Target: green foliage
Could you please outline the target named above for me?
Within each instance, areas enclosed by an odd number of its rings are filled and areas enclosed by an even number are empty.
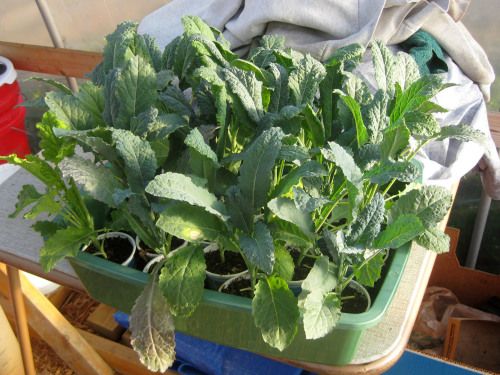
[[[272,274],[275,259],[273,239],[268,228],[264,223],[259,221],[255,225],[255,229],[252,236],[241,235],[239,243],[243,253],[251,263],[267,274]]]
[[[165,372],[173,363],[175,359],[175,350],[174,323],[167,300],[162,295],[155,273],[140,295],[135,302],[132,311],[130,319],[131,344],[134,349],[139,355],[140,361],[152,371],[156,371]]]
[[[185,317],[189,316],[194,312],[202,297],[204,285],[205,271],[205,264],[202,247],[198,245],[191,245],[179,249],[166,259],[159,278],[159,286],[164,296],[169,303],[169,308],[172,315],[176,316]]]
[[[76,255],[81,247],[108,229],[126,229],[138,235],[148,246],[167,257],[153,272],[151,281],[136,302],[132,315],[133,345],[149,369],[164,371],[174,359],[173,316],[191,316],[202,297],[205,266],[201,243],[217,246],[223,258],[225,250],[240,252],[248,266],[253,295],[252,313],[266,343],[283,351],[293,340],[301,320],[307,340],[323,337],[333,330],[340,316],[342,291],[353,278],[370,287],[380,277],[387,249],[400,247],[412,241],[439,253],[448,249],[448,238],[435,227],[450,208],[450,195],[441,188],[418,185],[423,170],[413,158],[426,143],[452,138],[461,141],[485,142],[482,134],[464,125],[440,126],[433,113],[446,111],[430,100],[447,87],[438,76],[420,76],[415,62],[403,52],[394,56],[380,41],[370,44],[377,88],[371,93],[366,82],[354,72],[365,51],[359,44],[338,49],[326,63],[287,48],[283,37],[265,35],[245,60],[234,53],[219,31],[205,24],[200,18],[187,16],[182,19],[185,31],[161,51],[150,36],[137,34],[137,23],[123,22],[107,38],[102,61],[91,74],[92,81],[82,84],[78,93],[50,80],[45,81],[58,90],[46,96],[45,103],[49,109],[38,126],[41,139],[42,156],[0,157],[27,170],[45,185],[45,191],[29,186],[22,187],[14,215],[22,213],[31,220],[43,213],[54,221],[42,220],[34,225],[46,240],[41,252],[42,265],[48,270],[62,257]],[[307,259],[316,259],[297,299],[287,285],[296,270],[292,250],[298,255],[297,265]],[[173,236],[191,243],[169,255]],[[92,217],[96,205],[104,217]]]
[[[295,297],[284,280],[277,276],[272,276],[263,278],[257,283],[255,291],[255,296],[252,302],[252,313],[254,317],[255,325],[261,330],[264,341],[271,346],[281,351],[285,349],[293,340],[298,330],[299,312]]]

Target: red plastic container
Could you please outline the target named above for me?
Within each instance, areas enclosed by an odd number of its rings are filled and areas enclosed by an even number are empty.
[[[21,157],[31,153],[25,128],[25,117],[26,109],[18,105],[23,102],[18,82],[15,81],[11,84],[5,84],[0,87],[0,155],[8,155],[14,153]],[[6,162],[0,161],[0,165]]]

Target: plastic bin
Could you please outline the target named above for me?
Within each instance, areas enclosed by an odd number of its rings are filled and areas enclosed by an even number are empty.
[[[251,299],[224,294],[209,290],[205,290],[202,301],[193,315],[186,319],[175,319],[176,330],[183,333],[220,344],[269,356],[332,365],[341,365],[349,363],[353,359],[362,332],[378,323],[387,309],[398,286],[410,252],[409,245],[395,251],[388,263],[388,268],[384,279],[370,309],[366,312],[359,314],[343,314],[335,329],[327,336],[317,340],[305,340],[304,330],[300,328],[295,340],[288,348],[281,352],[268,346],[262,339],[260,331],[255,327],[251,311]],[[90,295],[95,299],[125,312],[130,312],[135,300],[148,281],[149,275],[128,267],[124,267],[101,258],[82,252],[76,257],[68,259]]]

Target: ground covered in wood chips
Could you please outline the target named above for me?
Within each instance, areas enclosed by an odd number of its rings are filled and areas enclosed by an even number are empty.
[[[76,373],[64,363],[48,344],[37,338],[31,337],[34,360],[37,374],[42,375],[76,375]],[[60,311],[73,326],[90,332],[94,332],[86,326],[85,322],[87,318],[95,309],[99,304],[87,295],[82,293],[72,292],[61,306]]]

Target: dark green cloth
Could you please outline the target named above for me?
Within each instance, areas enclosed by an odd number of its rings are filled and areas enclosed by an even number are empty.
[[[424,31],[419,30],[408,39],[399,45],[416,60],[416,62],[422,75],[442,73],[449,71],[445,60],[443,50],[435,38],[430,34]]]

